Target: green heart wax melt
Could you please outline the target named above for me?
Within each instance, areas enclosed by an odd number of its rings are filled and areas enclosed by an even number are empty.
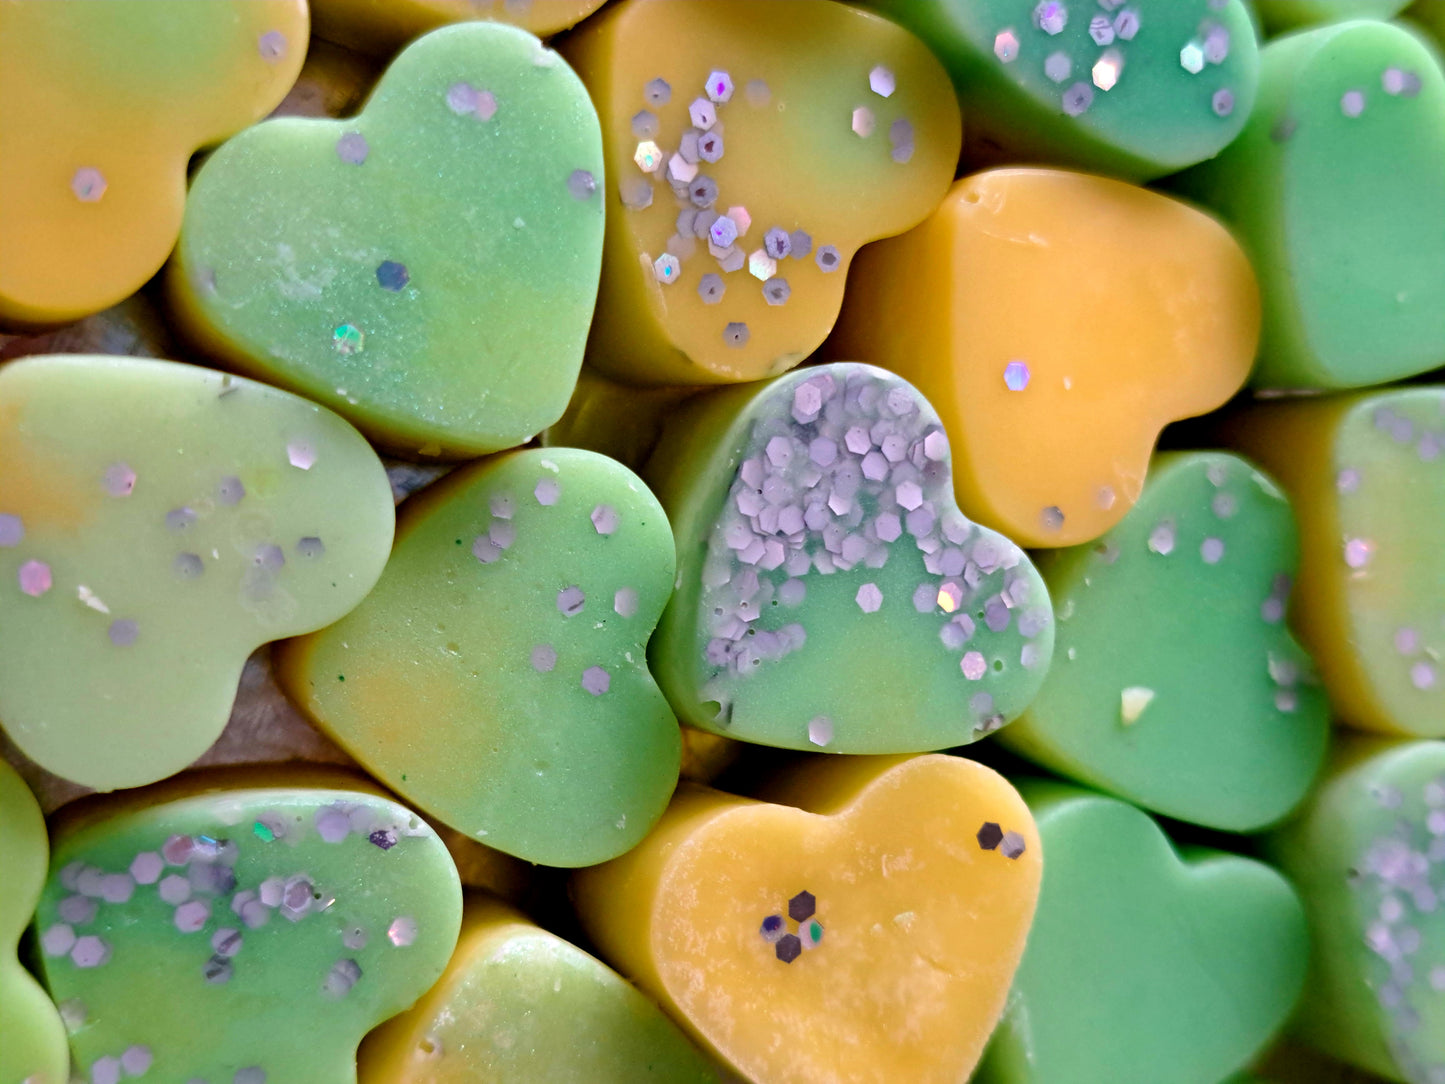
[[[105,357],[57,356],[26,359],[0,369],[0,723],[25,754],[59,776],[101,790],[149,783],[178,771],[204,753],[224,727],[247,655],[261,644],[332,623],[358,603],[380,576],[392,539],[394,514],[385,471],[360,434],[331,412],[287,393],[208,370],[168,362]]]
[[[1096,4],[1058,0],[866,0],[871,5],[916,32],[947,65],[968,119],[966,154],[974,161],[1038,162],[1074,166],[1136,180],[1159,177],[1212,157],[1238,135],[1253,107],[1259,75],[1259,52],[1249,10],[1241,0],[1175,0],[1155,5],[1103,0]]]
[[[1416,33],[1398,24],[1353,20],[1278,38],[1263,49],[1260,101],[1240,137],[1212,161],[1178,179],[1181,189],[1216,210],[1235,231],[1259,276],[1264,315],[1259,361],[1252,379],[1261,387],[1350,388],[1392,381],[1445,365],[1445,75],[1434,52]]]
[[[1296,892],[1278,872],[1256,861],[1209,850],[1180,856],[1150,817],[1124,802],[1058,784],[1025,781],[1019,787],[1035,817],[1046,862],[1037,912],[1006,1012],[974,1081],[981,1084],[1213,1084],[1250,1061],[1287,1019],[1304,983],[1309,948],[1303,910]]]
[[[1439,540],[1445,505],[1445,386],[1421,386],[1260,404],[1224,419],[1223,436],[1269,470],[1288,494],[1302,526],[1300,574],[1290,616],[1292,627],[1313,655],[1336,714],[1349,725],[1387,734],[1445,738],[1445,550]]]
[[[1171,817],[1230,831],[1250,831],[1280,819],[1302,799],[1325,758],[1329,709],[1308,657],[1292,639],[1284,624],[1288,593],[1297,565],[1296,525],[1288,503],[1273,482],[1238,457],[1223,454],[1167,453],[1156,457],[1139,501],[1120,524],[1094,544],[1041,553],[1037,560],[1058,613],[1054,666],[1025,714],[1000,734],[1000,740],[1037,763]]]
[[[355,1080],[355,1046],[370,1028],[412,1004],[441,975],[458,936],[462,900],[455,868],[437,835],[409,810],[369,792],[289,786],[214,790],[195,776],[197,793],[138,808],[136,798],[88,811],[58,839],[37,919],[46,986],[73,1019],[71,1046],[77,1068],[93,1084],[116,1084],[122,1077],[213,1084],[348,1084]]]
[[[647,668],[646,645],[673,583],[673,543],[666,516],[646,487],[621,464],[591,452],[551,447],[511,453],[462,468],[404,504],[394,553],[376,589],[352,615],[315,635],[287,644],[279,656],[281,682],[295,701],[375,776],[444,823],[498,850],[547,865],[578,866],[604,861],[636,845],[663,811],[677,780],[681,745],[677,722]]]
[[[1355,737],[1342,744],[1327,776],[1300,815],[1270,837],[1269,850],[1300,889],[1309,916],[1314,943],[1310,980],[1294,1028],[1300,1037],[1325,1052],[1393,1080],[1421,1084],[1445,1080],[1445,830],[1445,742]]]
[[[697,396],[671,418],[646,473],[672,519],[677,540],[678,586],[650,647],[653,670],[679,717],[691,725],[742,740],[789,748],[854,753],[919,751],[969,743],[1019,714],[1037,691],[1049,666],[1055,634],[1047,590],[1026,555],[1008,539],[963,517],[954,501],[947,437],[932,407],[912,386],[883,370],[854,363],[834,363],[758,384]]]
[[[0,892],[0,1080],[25,1084],[66,1084],[70,1078],[66,1031],[62,1019],[48,996],[19,962],[16,955],[18,943],[34,912],[45,882],[48,860],[48,845],[45,822],[34,797],[14,769],[0,759]]]
[[[561,415],[578,372],[597,290],[603,231],[603,169],[599,123],[583,85],[563,61],[527,32],[496,23],[468,23],[440,29],[414,42],[394,60],[359,115],[343,120],[278,119],[246,130],[207,159],[192,187],[169,285],[179,315],[212,354],[336,409],[381,443],[404,454],[461,458],[522,444]]]
[[[415,1007],[371,1033],[359,1053],[360,1084],[473,1084],[477,1082],[585,1081],[589,1084],[719,1084],[720,1073],[650,999],[601,962],[507,908],[480,897],[467,903],[460,942],[444,976]]]

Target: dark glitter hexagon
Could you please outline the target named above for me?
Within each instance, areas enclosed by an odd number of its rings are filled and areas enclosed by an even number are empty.
[[[767,943],[775,943],[784,935],[785,925],[782,915],[773,914],[765,917],[760,927],[760,934]]]
[[[813,894],[805,890],[794,896],[788,903],[789,916],[796,922],[802,922],[812,917],[816,912],[816,900]]]
[[[376,273],[377,281],[382,288],[392,292],[397,292],[403,289],[409,282],[409,273],[404,265],[396,261],[388,260],[382,262],[377,268]]]
[[[784,963],[791,963],[803,952],[800,938],[791,933],[785,935],[778,940],[774,947],[777,958]]]
[[[1003,831],[998,823],[990,822],[985,822],[977,833],[978,843],[983,850],[995,850],[1003,839]]]

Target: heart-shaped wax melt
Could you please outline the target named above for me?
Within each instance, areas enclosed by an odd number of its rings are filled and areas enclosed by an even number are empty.
[[[565,63],[524,31],[494,23],[470,23],[437,30],[412,44],[392,63],[359,116],[346,120],[279,119],[251,128],[219,149],[196,175],[169,284],[181,317],[215,355],[338,410],[378,441],[405,453],[463,458],[523,443],[561,415],[577,374],[596,295],[603,235],[603,158],[597,119],[585,89]]]
[[[1241,248],[1217,222],[1182,202],[1110,179],[1047,169],[998,169],[963,178],[925,224],[899,238],[868,247],[856,261],[844,310],[828,350],[835,357],[874,362],[911,380],[937,407],[954,444],[955,486],[963,513],[1031,547],[1067,546],[1093,540],[1116,523],[1139,496],[1154,442],[1167,422],[1217,409],[1247,378],[1257,342],[1260,306],[1252,272]]]
[[[682,788],[657,830],[626,856],[575,875],[574,894],[584,925],[604,953],[702,1042],[749,1079],[789,1084],[808,1081],[955,1082],[966,1079],[999,1015],[1028,931],[1043,867],[1032,817],[1014,789],[992,770],[961,758],[933,755],[914,758],[817,758],[790,775],[775,804],[737,798],[691,785]]]
[[[472,1084],[477,1081],[585,1081],[589,1084],[719,1084],[719,1072],[651,1001],[593,957],[497,903],[478,897],[467,905],[459,943],[445,974],[415,1007],[374,1031],[359,1050],[359,1084]]]
[[[533,449],[494,458],[460,469],[404,505],[393,555],[376,589],[352,615],[315,635],[287,644],[280,655],[281,680],[295,701],[378,778],[441,821],[499,850],[547,865],[576,866],[603,861],[637,844],[664,809],[677,777],[681,746],[676,721],[646,667],[646,644],[673,584],[673,541],[664,512],[635,475],[609,458],[575,449]]]
[[[0,172],[0,318],[40,324],[74,319],[110,306],[138,290],[161,266],[174,245],[183,217],[187,163],[198,147],[216,143],[263,116],[281,100],[296,77],[306,52],[308,25],[306,0],[146,0],[142,3],[55,3],[50,0],[13,0],[0,6],[0,145],[6,165]]]
[[[1137,179],[1155,178],[1212,157],[1238,135],[1253,107],[1259,78],[1259,51],[1249,5],[1241,0],[1171,0],[1164,4],[1125,4],[1125,0],[1101,0],[1098,5],[1050,0],[865,0],[916,32],[947,65],[968,117],[966,156],[973,161],[1045,161]]]
[[[1048,862],[1034,925],[1009,997],[1009,1006],[975,1080],[981,1084],[1212,1084],[1250,1061],[1288,1017],[1304,983],[1309,946],[1303,911],[1294,890],[1276,871],[1256,861],[1209,851],[1191,853],[1184,862],[1148,815],[1123,802],[1057,784],[1029,783],[1020,787],[1033,812]]]
[[[549,36],[574,25],[600,7],[604,0],[309,0],[316,36],[371,53],[389,54],[410,39],[444,24],[467,20],[493,20],[513,25],[539,36]]]
[[[0,1037],[0,1080],[34,1084],[68,1084],[69,1060],[65,1026],[53,1003],[16,958],[17,945],[35,910],[46,878],[48,847],[45,822],[34,797],[14,769],[0,759],[0,871],[4,871],[0,889]]]
[[[122,1077],[221,1084],[348,1084],[355,1080],[355,1047],[369,1029],[410,1005],[441,975],[458,936],[462,900],[456,871],[440,839],[410,811],[370,792],[294,787],[207,790],[205,776],[191,777],[202,792],[135,809],[145,794],[92,807],[58,839],[37,919],[46,983],[53,997],[77,1020],[70,1042],[76,1065],[92,1084],[116,1084]]]
[[[1263,336],[1253,383],[1266,387],[1347,388],[1389,382],[1445,365],[1445,75],[1432,48],[1406,26],[1369,20],[1335,24],[1282,37],[1263,49],[1260,102],[1239,138],[1217,158],[1178,178],[1180,189],[1218,211],[1238,235],[1258,273],[1264,304]]]
[[[1311,976],[1294,1028],[1301,1038],[1330,1054],[1393,1080],[1426,1084],[1445,1079],[1445,835],[1445,741],[1393,741],[1356,737],[1343,743],[1325,780],[1299,815],[1271,837],[1268,848],[1298,885],[1309,915],[1314,942]]]
[[[1225,436],[1280,479],[1301,521],[1301,563],[1290,623],[1315,658],[1334,709],[1346,723],[1379,732],[1429,737],[1445,737],[1445,549],[1440,543],[1445,501],[1445,387],[1432,386],[1260,405],[1226,420]]]
[[[714,392],[690,400],[671,419],[646,471],[673,522],[677,543],[679,584],[650,648],[659,683],[683,721],[736,739],[783,747],[853,753],[904,752],[944,748],[972,741],[1018,715],[1037,691],[1050,664],[1054,633],[1047,589],[1025,554],[1007,538],[969,522],[953,504],[947,438],[932,407],[912,386],[879,368],[845,363],[790,374],[770,383]]]
[[[911,228],[936,205],[953,177],[960,143],[959,109],[944,69],[919,41],[886,20],[828,0],[688,0],[625,0],[586,22],[561,45],[592,93],[602,120],[609,176],[607,238],[598,308],[588,344],[588,363],[629,383],[693,385],[755,380],[790,369],[819,346],[837,317],[849,262],[861,244]]]
[[[1155,458],[1142,497],[1122,522],[1094,544],[1046,552],[1038,562],[1059,616],[1054,667],[1026,713],[999,736],[1008,746],[1056,772],[1099,787],[1167,816],[1230,831],[1251,831],[1280,819],[1303,798],[1324,759],[1330,712],[1309,660],[1283,625],[1287,599],[1298,558],[1294,516],[1275,484],[1236,456],[1173,452]]]
[[[390,546],[394,517],[385,471],[365,441],[341,418],[302,399],[249,381],[171,362],[57,355],[19,361],[0,370],[0,720],[15,743],[41,766],[76,782],[102,790],[151,782],[176,772],[200,756],[224,727],[246,656],[260,644],[332,623],[359,602],[380,576]]]

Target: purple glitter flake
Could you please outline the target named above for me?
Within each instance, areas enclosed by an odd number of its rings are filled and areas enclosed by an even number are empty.
[[[1019,360],[1014,360],[1007,363],[1004,369],[1004,381],[1007,388],[1011,391],[1024,391],[1028,386],[1031,376],[1027,363]]]
[[[0,513],[0,548],[12,548],[18,546],[24,537],[24,528],[22,519],[17,515],[6,513]]]
[[[610,676],[606,670],[599,666],[593,666],[584,671],[581,680],[582,688],[593,696],[599,696],[605,694],[610,689]]]
[[[17,573],[18,584],[23,593],[32,597],[40,597],[49,591],[53,584],[51,569],[44,561],[30,560],[21,565]]]
[[[343,162],[353,165],[362,165],[366,160],[369,153],[369,146],[367,141],[361,133],[352,131],[344,134],[338,139],[336,146],[336,153]]]
[[[107,494],[113,497],[121,498],[130,496],[134,489],[137,477],[135,471],[126,463],[116,463],[108,467],[104,472],[102,483]]]
[[[557,598],[557,608],[565,616],[570,617],[575,616],[583,610],[585,603],[585,594],[579,586],[572,585],[559,592]]]

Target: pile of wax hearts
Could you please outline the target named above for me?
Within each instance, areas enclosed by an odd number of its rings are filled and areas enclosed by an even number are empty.
[[[814,1084],[1445,1084],[1445,2],[1389,0],[5,0],[0,28],[0,1084],[474,1084],[481,1081]]]

